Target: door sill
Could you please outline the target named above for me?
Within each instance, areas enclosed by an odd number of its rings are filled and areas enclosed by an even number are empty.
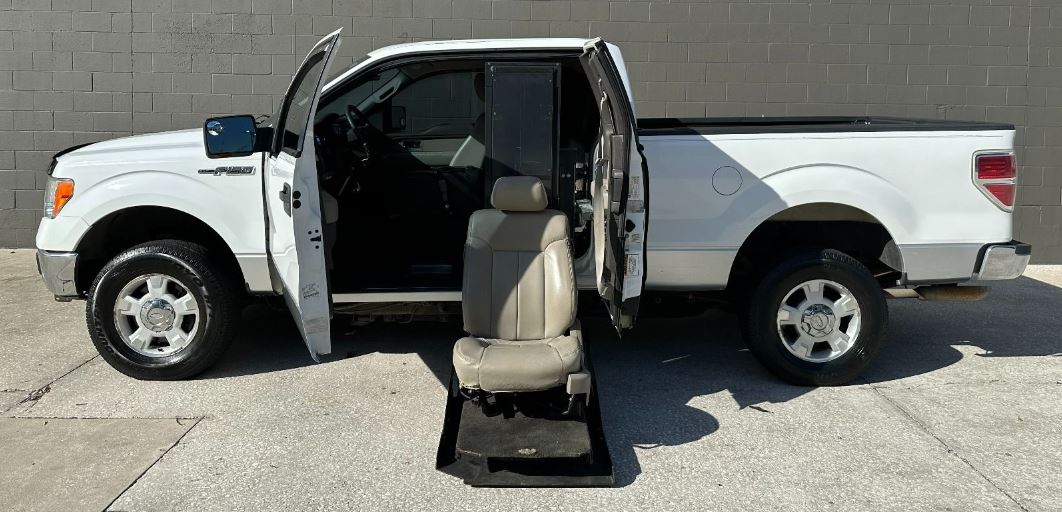
[[[333,303],[360,303],[383,302],[461,302],[463,294],[459,291],[430,291],[386,292],[342,293],[332,294]]]

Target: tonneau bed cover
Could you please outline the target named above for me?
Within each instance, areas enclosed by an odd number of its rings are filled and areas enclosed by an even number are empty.
[[[862,116],[858,117],[825,116],[821,117],[731,117],[709,118],[646,118],[638,119],[639,136],[672,135],[717,134],[792,133],[857,132],[900,131],[961,131],[1014,130],[1014,125],[1006,123],[928,119],[916,119]]]

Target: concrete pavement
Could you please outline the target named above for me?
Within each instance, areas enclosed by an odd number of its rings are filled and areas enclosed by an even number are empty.
[[[0,495],[0,502],[16,510],[49,509],[174,510],[516,509],[931,510],[1058,510],[1062,494],[1062,267],[1035,267],[1017,281],[996,286],[987,300],[973,304],[892,301],[888,344],[858,384],[841,388],[800,388],[781,383],[759,366],[742,344],[732,315],[716,311],[688,319],[643,319],[636,331],[619,342],[600,320],[585,325],[599,381],[605,425],[619,486],[612,489],[472,489],[432,468],[441,426],[450,349],[460,326],[447,324],[373,324],[336,340],[333,358],[313,365],[286,314],[259,307],[245,311],[244,330],[222,363],[195,381],[142,383],[121,375],[97,357],[84,330],[84,303],[55,304],[37,278],[30,251],[0,251],[0,457],[5,485],[17,481],[21,490]],[[80,482],[92,482],[92,488],[70,492]]]
[[[6,461],[0,468],[0,502],[11,509],[48,511],[65,510],[102,510],[114,500],[116,492],[124,491],[123,482],[132,483],[195,425],[198,419],[137,419],[12,418],[0,418],[0,438],[3,442],[3,456]]]

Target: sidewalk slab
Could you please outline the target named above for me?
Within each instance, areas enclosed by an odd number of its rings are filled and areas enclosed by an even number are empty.
[[[81,301],[64,303],[56,302],[53,296],[46,288],[36,270],[35,250],[0,250],[0,355],[0,389],[21,393],[23,397],[43,387],[98,354],[88,339],[85,324],[85,303]]]
[[[1058,406],[1062,391],[1062,382],[1057,383],[1010,386],[975,384],[882,388],[877,390],[923,425],[928,432],[938,438],[996,486],[1003,490],[1025,509],[1031,511],[1052,511],[1062,505],[1062,477],[1059,464],[1059,449],[1062,445],[1062,410]]]
[[[8,511],[103,510],[196,424],[196,419],[86,419],[0,418],[0,452],[4,461],[0,466],[0,501]]]

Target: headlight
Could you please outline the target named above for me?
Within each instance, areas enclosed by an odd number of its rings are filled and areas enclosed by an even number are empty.
[[[44,215],[48,218],[55,218],[73,196],[74,192],[74,181],[70,179],[64,179],[49,177],[45,193],[44,206]]]

